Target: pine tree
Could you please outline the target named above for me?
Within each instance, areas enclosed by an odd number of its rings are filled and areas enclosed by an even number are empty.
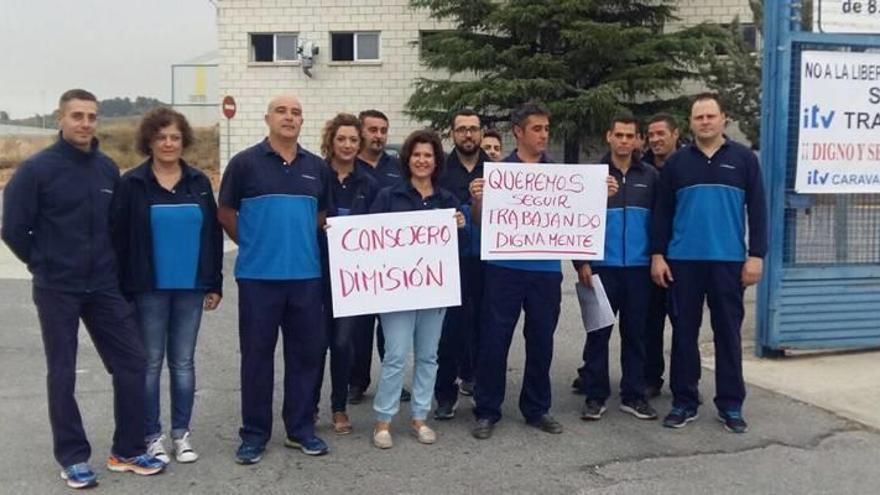
[[[739,18],[735,17],[726,30],[726,36],[719,45],[715,53],[710,56],[704,70],[704,75],[709,88],[718,93],[727,113],[737,124],[754,149],[758,149],[760,142],[760,121],[762,76],[760,51],[753,51],[751,44],[745,39]],[[749,0],[757,32],[762,34],[763,0]]]
[[[428,68],[446,71],[450,78],[419,78],[407,103],[407,111],[413,118],[430,122],[435,128],[446,129],[452,112],[465,107],[476,109],[489,124],[497,123],[504,128],[511,108],[525,101],[538,101],[546,104],[552,113],[553,137],[564,141],[566,162],[577,162],[581,145],[586,138],[602,136],[612,115],[626,111],[643,117],[660,110],[679,110],[687,98],[681,92],[682,81],[700,78],[707,53],[723,34],[717,27],[702,25],[676,31],[663,28],[674,19],[674,3],[670,0],[411,0],[412,8],[427,8],[431,17],[451,23],[455,29],[423,34],[421,42],[421,60]]]

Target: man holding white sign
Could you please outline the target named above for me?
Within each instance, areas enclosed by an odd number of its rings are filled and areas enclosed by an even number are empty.
[[[517,149],[499,165],[485,163],[485,179],[474,181],[471,186],[475,219],[483,224],[482,259],[489,259],[485,273],[482,327],[479,341],[475,413],[477,421],[472,433],[478,439],[490,439],[500,415],[505,393],[508,351],[521,310],[525,310],[526,363],[519,405],[527,423],[548,433],[562,433],[563,426],[549,414],[551,403],[551,386],[549,374],[553,350],[553,337],[559,317],[561,297],[561,258],[588,258],[601,256],[604,225],[605,187],[598,186],[607,177],[608,195],[616,193],[617,183],[604,168],[581,167],[520,165],[551,162],[545,153],[549,139],[549,112],[539,104],[525,103],[512,112],[511,121]],[[583,205],[573,208],[574,202],[585,198],[598,206],[592,211]],[[491,201],[495,195],[505,198],[509,207],[493,207]],[[483,188],[487,185],[490,192],[484,205]]]

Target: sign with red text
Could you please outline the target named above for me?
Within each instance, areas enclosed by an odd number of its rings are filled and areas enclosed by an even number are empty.
[[[795,189],[798,193],[880,193],[880,54],[827,51],[804,51],[801,55],[801,86],[798,119],[799,135]]]
[[[332,217],[327,219],[329,226],[327,230],[333,315],[339,317],[409,310],[456,306],[461,305],[457,229],[452,209]]]
[[[604,257],[605,222],[607,194],[606,178],[608,174],[608,165],[536,164],[489,162],[484,164],[483,205],[481,215],[481,260],[502,259],[511,260],[600,259]]]

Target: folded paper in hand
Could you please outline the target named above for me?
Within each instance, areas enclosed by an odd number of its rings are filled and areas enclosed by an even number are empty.
[[[587,332],[595,331],[613,325],[616,319],[599,276],[594,274],[592,277],[592,289],[583,285],[578,281],[575,286],[581,311],[582,318],[584,326]]]

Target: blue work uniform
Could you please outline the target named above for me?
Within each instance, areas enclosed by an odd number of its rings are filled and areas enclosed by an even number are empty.
[[[322,159],[297,145],[295,158],[289,163],[273,149],[266,140],[235,155],[228,164],[221,185],[219,203],[238,212],[237,227],[239,250],[235,266],[235,275],[239,288],[239,330],[241,357],[242,426],[239,433],[244,443],[263,445],[271,438],[274,373],[274,353],[280,327],[283,338],[283,351],[285,368],[283,417],[287,436],[294,439],[307,439],[314,436],[314,391],[323,362],[325,336],[322,300],[322,273],[318,242],[318,215],[327,209],[329,192],[329,171]]]
[[[741,359],[741,326],[744,313],[741,271],[747,256],[763,258],[767,249],[767,224],[765,196],[760,167],[754,152],[742,145],[728,139],[710,158],[693,143],[671,154],[662,170],[652,225],[653,253],[666,256],[674,279],[669,293],[669,311],[673,326],[673,344],[670,376],[674,407],[695,411],[699,404],[700,355],[698,343],[704,300],[708,299],[714,338],[716,362],[716,406],[721,412],[740,412],[745,396]],[[746,242],[746,220],[748,220],[748,246]]]
[[[646,389],[652,388],[659,392],[664,382],[663,378],[666,366],[664,354],[664,335],[668,311],[667,307],[668,291],[659,285],[653,284],[647,327],[645,333],[645,381]],[[642,162],[650,165],[659,172],[662,168],[651,149],[648,149],[642,157]]]
[[[553,337],[560,313],[562,273],[560,260],[492,260],[485,263],[481,327],[479,341],[475,395],[477,420],[484,419],[496,422],[501,418],[501,406],[504,400],[506,388],[507,359],[514,331],[521,311],[525,312],[524,332],[526,347],[526,360],[522,387],[519,399],[519,409],[528,422],[536,421],[549,412],[551,401],[550,369],[553,352]],[[509,162],[522,162],[515,151],[502,161]],[[547,157],[542,155],[540,163],[552,163]]]
[[[443,174],[438,179],[438,184],[452,193],[458,201],[458,207],[465,215],[468,241],[462,248],[460,259],[461,305],[449,308],[446,314],[438,354],[438,369],[434,392],[438,404],[451,405],[455,403],[459,392],[456,378],[460,378],[462,382],[473,382],[481,316],[480,312],[483,280],[483,263],[480,259],[480,247],[479,226],[475,226],[472,220],[469,186],[472,181],[483,177],[483,164],[489,157],[480,149],[475,167],[470,171],[462,164],[457,152],[453,151],[447,157]]]
[[[64,467],[88,461],[91,451],[75,396],[79,320],[83,321],[105,367],[113,375],[115,431],[111,453],[124,459],[144,454],[144,413],[145,353],[131,306],[122,296],[118,288],[117,265],[109,229],[109,210],[113,193],[119,182],[119,170],[109,157],[99,151],[96,138],[87,152],[75,147],[59,136],[58,141],[22,163],[4,190],[2,238],[18,258],[26,264],[33,276],[33,298],[39,318],[47,365],[48,404],[55,458]]]
[[[621,336],[621,354],[620,358],[622,373],[619,393],[623,402],[644,399],[644,367],[645,353],[644,340],[653,283],[650,276],[650,217],[655,200],[658,172],[648,164],[634,160],[625,174],[613,164],[610,155],[606,155],[601,162],[609,164],[609,172],[617,181],[620,186],[618,193],[608,198],[607,205],[604,259],[588,262],[594,274],[598,275],[606,292],[613,311],[619,314],[619,328]],[[604,403],[610,395],[609,372],[609,342],[613,326],[588,333],[583,352],[584,366],[580,371],[582,390],[588,399]],[[577,269],[587,261],[574,261]]]
[[[329,262],[326,233],[320,234],[322,263],[325,275],[323,299],[325,326],[327,333],[327,348],[330,352],[331,396],[331,412],[345,412],[354,351],[354,339],[364,333],[372,333],[373,315],[361,315],[334,319],[332,311],[332,295],[330,283]],[[336,172],[327,165],[330,170],[331,198],[326,215],[331,217],[367,214],[379,190],[378,184],[369,173],[356,166],[343,180],[339,180]],[[319,403],[325,368],[322,366],[315,392],[315,402],[316,410]]]

